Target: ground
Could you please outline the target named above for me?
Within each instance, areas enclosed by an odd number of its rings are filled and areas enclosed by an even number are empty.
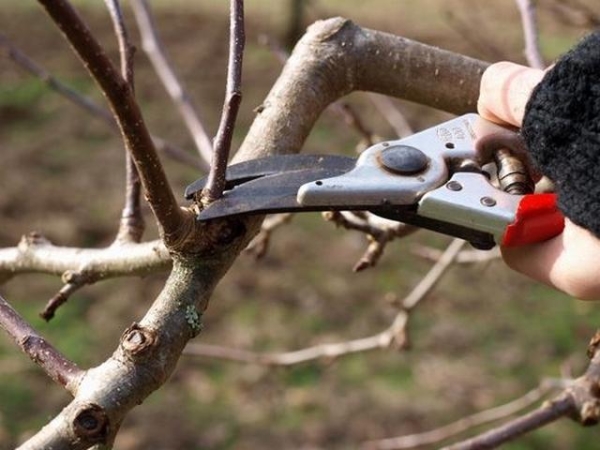
[[[184,356],[170,382],[127,417],[114,448],[124,449],[155,449],[354,448],[365,440],[425,431],[520,396],[547,377],[559,377],[566,366],[576,374],[585,366],[585,347],[600,322],[599,305],[579,302],[518,276],[498,261],[453,267],[411,320],[411,351],[384,350],[284,370]],[[390,245],[377,268],[355,274],[350,270],[365,248],[365,237],[326,224],[316,215],[305,215],[277,233],[266,257],[257,263],[250,255],[242,255],[219,287],[204,318],[204,329],[198,340],[238,348],[269,351],[292,350],[315,344],[368,336],[384,329],[397,313],[389,299],[403,296],[416,284],[432,264],[411,252],[417,244],[443,248],[450,240],[426,231]],[[112,242],[122,201],[123,154],[120,142],[98,121],[85,115],[6,59],[0,60],[0,180],[0,246],[14,246],[23,234],[36,230],[59,245],[100,247]],[[487,60],[504,58],[523,61],[518,12],[510,1],[375,1],[371,2],[311,1],[310,19],[344,14],[364,26],[380,29]],[[82,368],[101,362],[114,350],[121,332],[144,313],[164,282],[165,273],[139,279],[111,280],[80,290],[48,325],[36,316],[46,301],[61,287],[58,278],[39,275],[20,276],[0,287],[1,294]],[[223,98],[228,26],[224,5],[204,0],[191,7],[185,2],[158,2],[157,21],[175,66],[189,88],[209,129],[215,131]],[[69,399],[4,338],[0,339],[0,448],[11,448],[44,425]],[[101,101],[92,83],[39,8],[19,2],[1,0],[0,22],[3,34],[59,77]],[[284,34],[284,2],[247,1],[248,39],[243,90],[244,97],[236,143],[242,139],[254,112],[281,70],[278,60],[258,40],[263,33],[276,38]],[[191,141],[140,51],[136,89],[151,131],[191,151]],[[564,420],[505,447],[512,449],[592,449],[595,432]],[[307,142],[305,151],[352,154],[359,137],[331,114],[325,113]],[[567,49],[583,31],[553,17],[547,2],[540,2],[543,52],[549,61]],[[115,44],[105,13],[79,0],[88,21],[114,55]],[[349,97],[379,136],[391,138],[394,134],[360,93]],[[196,169],[165,159],[169,177],[178,193],[202,173]],[[416,129],[448,116],[415,105],[399,103]],[[156,235],[148,213],[148,238]]]

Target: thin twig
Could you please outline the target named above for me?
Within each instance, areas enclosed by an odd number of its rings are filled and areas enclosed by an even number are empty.
[[[78,290],[83,286],[83,284],[67,283],[59,291],[59,292],[48,301],[44,309],[40,314],[41,319],[42,318],[47,322],[54,318],[57,309],[65,303],[66,303],[70,296]]]
[[[378,263],[388,243],[397,238],[406,237],[419,229],[413,226],[398,222],[385,219],[379,217],[365,212],[332,211],[323,213],[325,220],[333,222],[336,226],[340,226],[350,230],[355,230],[366,234],[369,240],[369,245],[359,260],[353,268],[353,271],[358,272],[374,266]]]
[[[22,51],[12,44],[5,36],[0,33],[0,44],[5,50],[10,58],[19,66],[25,70],[30,74],[38,78],[47,85],[50,89],[63,96],[68,100],[88,113],[93,117],[100,119],[107,125],[111,131],[119,132],[118,125],[110,111],[97,104],[93,99],[78,92],[52,75],[49,71],[34,61]],[[157,149],[173,159],[188,165],[201,168],[198,161],[180,148],[177,147],[156,136],[151,137]]]
[[[121,75],[132,90],[134,90],[134,70],[133,61],[135,50],[130,41],[120,5],[119,0],[104,0],[110,15],[115,33],[118,43],[120,59]]]
[[[517,418],[501,426],[475,437],[446,447],[442,450],[479,450],[492,449],[534,430],[540,428],[561,418],[573,412],[575,408],[574,400],[568,395],[564,394],[555,400],[547,402],[537,409],[523,416]]]
[[[221,346],[197,343],[188,345],[185,350],[186,355],[207,357],[234,362],[260,364],[270,366],[292,366],[316,360],[325,360],[329,361],[338,357],[388,347],[392,341],[389,333],[381,333],[373,336],[338,343],[322,344],[295,351],[269,354],[229,348]],[[407,317],[403,315],[404,322],[398,322],[403,330]],[[405,342],[401,340],[400,345]]]
[[[225,102],[218,130],[214,142],[213,156],[206,186],[203,193],[203,201],[210,202],[222,197],[226,181],[225,177],[236,118],[242,98],[241,88],[242,66],[245,43],[244,16],[244,0],[230,0],[230,37],[228,67]]]
[[[114,244],[121,244],[125,242],[140,242],[144,231],[145,226],[141,210],[141,181],[133,159],[130,154],[125,152],[126,162],[125,205],[122,211],[120,224],[116,239]],[[120,58],[121,74],[132,92],[134,92],[134,57],[135,49],[129,39],[121,8],[118,0],[105,0],[114,28],[118,43]]]
[[[180,242],[183,222],[187,219],[177,202],[171,189],[162,165],[157,155],[151,138],[138,105],[129,86],[112,63],[101,46],[67,0],[38,0],[63,33],[104,93],[118,122],[126,145],[135,162],[141,177],[147,199],[159,224],[165,243],[169,246]]]
[[[402,304],[403,308],[409,311],[416,307],[435,286],[439,281],[444,273],[449,269],[465,244],[465,240],[454,238],[439,259],[426,275],[404,300]]]
[[[410,135],[414,132],[407,120],[405,116],[396,105],[391,98],[380,94],[371,93],[367,93],[367,96],[379,112],[394,129],[398,137],[402,138]]]
[[[246,249],[246,252],[250,253],[257,259],[263,258],[268,249],[274,231],[290,222],[293,217],[293,213],[281,213],[268,216],[262,223],[260,232],[252,241]]]
[[[401,309],[388,328],[372,336],[336,343],[318,345],[295,351],[278,353],[263,353],[229,348],[221,346],[199,343],[189,344],[183,353],[193,356],[207,357],[242,363],[252,363],[275,366],[289,366],[317,360],[328,360],[351,354],[393,347],[400,349],[408,347],[407,326],[411,311],[434,287],[451,265],[454,259],[465,242],[456,238],[448,247],[442,258],[437,262],[401,303]]]
[[[4,48],[8,57],[12,59],[15,63],[32,75],[38,78],[46,84],[51,89],[60,94],[79,107],[85,110],[93,116],[101,119],[106,123],[115,128],[117,124],[109,111],[99,105],[92,99],[83,95],[54,77],[49,71],[34,61],[23,52],[10,42],[6,36],[0,33],[0,46]]]
[[[5,299],[0,296],[0,326],[15,342],[21,349],[30,358],[45,371],[50,378],[65,388],[74,395],[75,392],[75,382],[82,373],[75,363],[69,360],[35,331],[10,305]]]
[[[495,448],[533,430],[540,428],[563,417],[570,417],[577,420],[584,425],[597,424],[600,420],[600,394],[598,390],[600,383],[600,332],[596,332],[588,347],[588,355],[591,361],[584,375],[568,383],[561,394],[556,398],[544,404],[538,409],[498,427],[459,443],[446,447],[445,450],[456,450],[489,449]]]
[[[575,26],[579,28],[584,27],[594,28],[600,26],[600,14],[589,6],[584,4],[577,0],[553,0],[549,4],[544,1],[544,6],[552,12],[558,21],[569,26]]]
[[[506,60],[510,59],[502,48],[498,46],[489,39],[481,39],[482,32],[481,27],[485,25],[485,21],[479,20],[480,27],[473,27],[473,22],[477,19],[470,18],[466,20],[452,10],[449,9],[445,11],[445,23],[452,29],[467,43],[480,52],[487,55],[494,60]],[[482,33],[489,36],[489,31],[487,30]]]
[[[155,71],[178,110],[193,140],[203,162],[208,167],[213,149],[212,143],[189,94],[177,76],[159,37],[150,6],[146,0],[133,0],[131,4],[142,40],[142,47],[153,66]]]
[[[456,259],[456,264],[469,264],[487,262],[500,259],[501,255],[499,247],[495,247],[494,249],[490,250],[464,249],[460,252]],[[443,251],[437,249],[432,247],[420,245],[417,245],[411,248],[411,253],[424,259],[431,261],[437,261],[442,255]]]
[[[375,136],[373,132],[368,129],[361,117],[349,103],[345,101],[340,100],[331,104],[328,109],[338,115],[350,129],[354,130],[361,136],[362,140],[361,144],[362,148],[372,146],[375,142]]]
[[[58,308],[68,301],[71,295],[73,294],[84,286],[95,283],[101,276],[97,273],[89,272],[84,270],[76,271],[69,270],[63,274],[62,279],[64,285],[55,296],[49,300],[40,315],[44,320],[49,321],[53,318]]]
[[[540,69],[544,69],[546,65],[543,59],[539,45],[539,37],[537,29],[535,5],[531,0],[515,0],[520,13],[525,43],[525,56],[529,65],[534,68]]]
[[[480,426],[506,418],[530,407],[541,400],[552,390],[565,386],[565,380],[543,380],[539,386],[520,397],[510,402],[463,418],[447,425],[426,432],[367,442],[362,446],[366,449],[379,450],[404,450],[422,446],[436,444],[476,427]]]

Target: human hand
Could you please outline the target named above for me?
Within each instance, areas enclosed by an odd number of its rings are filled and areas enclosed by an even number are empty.
[[[509,267],[538,281],[545,283],[574,297],[587,300],[600,300],[600,278],[597,273],[600,262],[600,240],[589,231],[575,224],[567,218],[563,233],[545,242],[519,247],[505,247],[501,248],[503,258]],[[521,127],[526,105],[533,90],[543,77],[546,72],[507,62],[500,62],[491,65],[484,73],[481,81],[478,105],[479,114],[483,117],[497,123]]]
[[[523,119],[526,104],[535,86],[540,82],[544,75],[545,71],[531,68],[510,62],[498,62],[489,66],[483,74],[480,85],[480,95],[478,101],[478,111],[482,117],[495,123],[512,125],[520,127]]]

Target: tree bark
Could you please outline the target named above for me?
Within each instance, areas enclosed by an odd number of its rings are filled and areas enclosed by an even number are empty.
[[[260,110],[236,157],[240,161],[269,155],[298,152],[320,114],[330,103],[355,90],[367,90],[404,98],[455,113],[462,113],[475,110],[480,77],[486,63],[388,34],[361,28],[346,19],[336,18],[314,24],[299,43]],[[186,343],[200,332],[202,312],[206,309],[213,289],[245,246],[258,230],[261,217],[227,219],[207,224],[193,224],[185,237],[195,245],[181,245],[182,251],[173,255],[173,268],[165,287],[143,319],[126,330],[116,351],[105,363],[86,372],[75,391],[75,398],[61,413],[21,448],[83,449],[94,445],[110,447],[125,415],[152,392],[164,384],[173,371]]]

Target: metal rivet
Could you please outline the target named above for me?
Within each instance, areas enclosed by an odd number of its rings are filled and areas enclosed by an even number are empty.
[[[405,145],[393,145],[382,151],[379,155],[379,162],[384,168],[392,172],[402,175],[414,175],[422,172],[426,170],[429,164],[429,159],[426,154],[417,148]]]
[[[494,198],[488,197],[487,196],[481,198],[480,201],[482,205],[488,207],[492,207],[496,205],[496,200],[492,199]]]
[[[446,185],[447,189],[451,190],[452,191],[458,191],[462,190],[463,187],[462,186],[459,182],[455,181],[449,181]]]

